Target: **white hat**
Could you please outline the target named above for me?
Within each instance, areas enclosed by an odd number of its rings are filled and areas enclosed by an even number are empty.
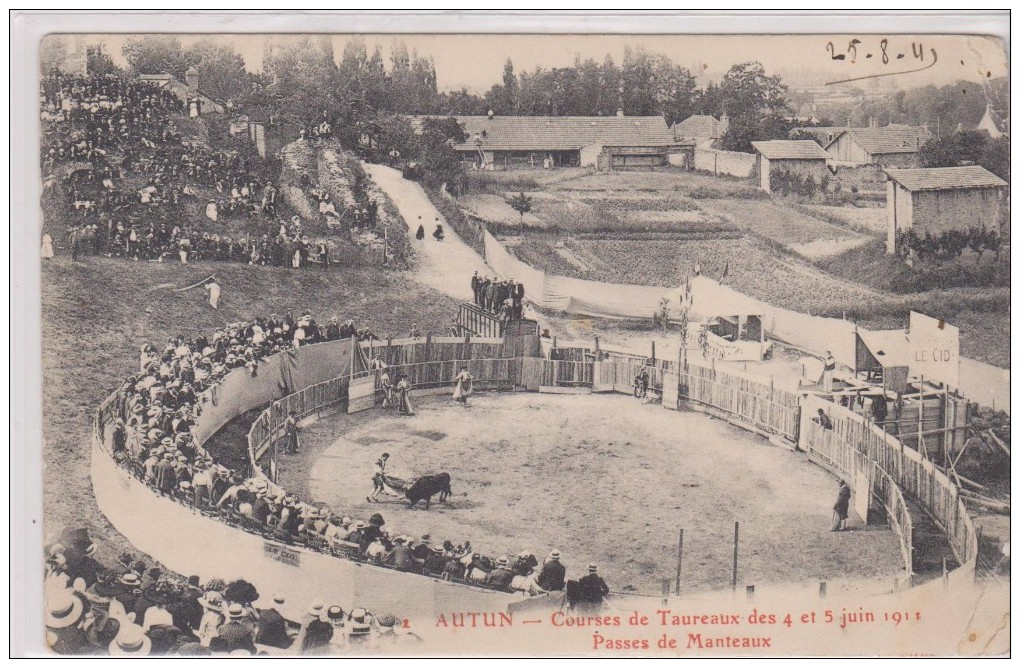
[[[47,598],[47,609],[45,615],[45,626],[52,629],[62,629],[77,624],[81,618],[84,608],[84,604],[80,598],[76,596],[72,590],[66,589],[55,592],[51,592]]]
[[[110,655],[137,655],[146,656],[150,653],[152,644],[151,640],[145,633],[143,628],[137,624],[129,623],[125,624],[123,622],[117,635],[108,647]]]

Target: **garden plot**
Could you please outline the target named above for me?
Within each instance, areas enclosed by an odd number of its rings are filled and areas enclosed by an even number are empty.
[[[493,224],[519,226],[523,225],[527,227],[540,228],[546,227],[548,223],[531,212],[525,213],[523,217],[509,205],[503,197],[491,194],[471,194],[458,197],[458,203],[465,212]]]
[[[706,199],[698,202],[704,207],[724,217],[741,228],[787,247],[806,244],[821,240],[842,240],[860,238],[859,234],[844,228],[822,221],[776,202],[768,201],[729,199]]]
[[[814,205],[803,205],[802,208],[808,213],[846,225],[854,229],[885,235],[888,227],[888,216],[886,207],[865,207]]]

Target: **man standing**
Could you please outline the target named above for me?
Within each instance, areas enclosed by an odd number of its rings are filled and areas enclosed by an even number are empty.
[[[835,371],[836,363],[831,351],[826,351],[826,356],[824,360],[822,379],[823,390],[827,392],[832,392],[833,378]]]
[[[581,608],[588,611],[596,612],[601,610],[605,596],[609,594],[609,589],[606,583],[597,572],[597,564],[589,564],[589,574],[578,581],[578,585],[580,593],[580,603],[583,603]]]
[[[481,281],[477,269],[471,279],[471,287],[473,294],[473,298],[475,305],[479,305],[479,297]]]
[[[523,318],[523,310],[524,288],[522,283],[513,284],[511,279],[511,297],[513,305],[513,318],[519,320]]]
[[[284,423],[284,429],[285,445],[287,453],[292,454],[296,454],[299,446],[298,433],[296,418],[293,412],[290,412],[287,417]]]
[[[834,513],[832,531],[841,531],[847,529],[847,523],[849,507],[849,503],[851,498],[851,490],[848,484],[840,478],[839,483],[839,490],[836,501],[833,507]]]
[[[214,309],[218,309],[218,302],[220,297],[221,289],[214,274],[205,286],[205,287],[209,292],[209,304]]]
[[[391,455],[387,453],[383,453],[380,458],[375,461],[372,479],[374,485],[374,489],[371,495],[366,499],[370,502],[377,502],[378,495],[382,494],[384,490],[385,480],[385,473],[386,463]]]
[[[562,591],[565,584],[565,567],[560,561],[561,554],[558,549],[554,549],[544,563],[536,580],[537,585],[544,590],[549,591]]]
[[[454,380],[455,384],[453,399],[464,406],[468,406],[468,397],[472,394],[473,386],[473,379],[468,370],[466,365],[463,365]]]

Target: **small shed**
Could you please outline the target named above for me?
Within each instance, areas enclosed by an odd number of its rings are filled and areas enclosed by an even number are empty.
[[[888,226],[887,252],[896,253],[897,232],[913,229],[916,234],[938,236],[950,230],[966,230],[970,228],[983,228],[999,232],[1000,211],[1007,182],[980,166],[973,166],[903,169],[886,169]]]
[[[768,141],[753,141],[752,145],[757,153],[760,178],[760,189],[772,194],[772,178],[781,172],[794,173],[802,177],[809,177],[820,183],[829,174],[826,162],[828,155],[814,140],[772,140]]]
[[[715,140],[723,136],[728,128],[728,118],[725,114],[720,120],[710,115],[693,115],[673,124],[670,128],[677,143],[687,143],[692,142],[701,147],[712,147]]]
[[[707,330],[706,337],[709,345],[715,347],[712,353],[722,359],[737,361],[756,361],[762,359],[769,347],[765,339],[763,316],[766,310],[759,302],[707,277],[700,276],[692,279],[688,299],[690,303],[689,318],[699,323]]]
[[[829,155],[829,159],[844,164],[874,164],[883,167],[916,167],[919,163],[919,152],[922,146],[928,142],[931,136],[926,127],[907,127],[848,129],[835,136],[824,148]]]

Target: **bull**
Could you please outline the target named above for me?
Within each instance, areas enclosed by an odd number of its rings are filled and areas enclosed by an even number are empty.
[[[417,479],[405,492],[405,497],[409,500],[408,508],[413,508],[420,501],[425,501],[425,510],[429,509],[432,497],[438,494],[440,502],[445,502],[452,493],[451,488],[451,478],[449,473],[443,473],[423,476]]]

